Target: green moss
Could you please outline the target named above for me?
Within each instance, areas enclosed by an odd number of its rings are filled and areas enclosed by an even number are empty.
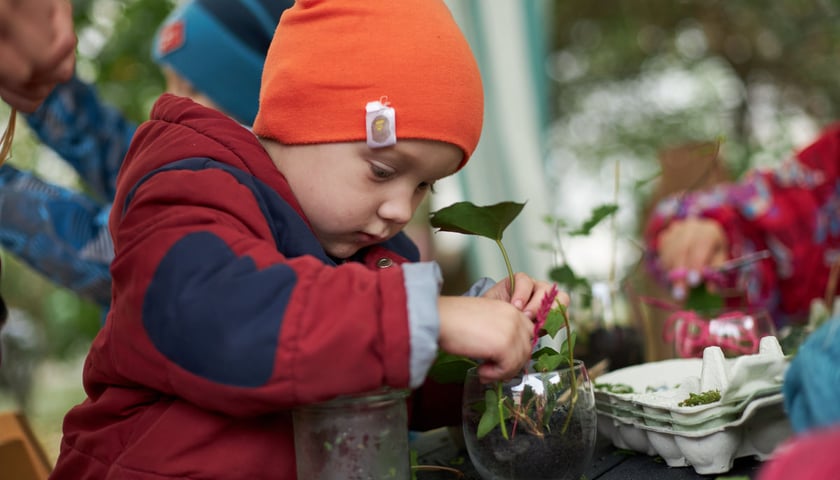
[[[605,391],[616,394],[623,394],[634,393],[634,389],[630,386],[625,384],[617,383],[612,384],[608,383],[596,383],[594,386],[595,389]]]
[[[682,407],[688,407],[702,405],[712,403],[720,400],[721,396],[719,390],[711,390],[706,392],[696,393],[689,393],[689,398],[677,404]]]

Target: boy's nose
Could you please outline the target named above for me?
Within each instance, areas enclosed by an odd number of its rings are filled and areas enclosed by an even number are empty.
[[[412,219],[413,211],[411,197],[402,195],[394,195],[383,202],[379,208],[378,213],[381,218],[390,222],[402,224],[408,223]]]

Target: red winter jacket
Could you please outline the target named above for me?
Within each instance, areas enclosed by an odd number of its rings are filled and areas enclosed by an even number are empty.
[[[409,325],[401,262],[418,257],[416,247],[403,235],[361,253],[357,261],[337,265],[319,246],[286,182],[253,134],[223,115],[184,99],[164,94],[134,138],[121,171],[110,222],[115,248],[111,309],[105,325],[93,342],[84,370],[84,383],[88,398],[66,415],[61,451],[52,479],[92,480],[173,479],[294,479],[295,469],[290,408],[386,385],[405,389],[409,384]],[[453,387],[443,403],[431,393],[416,392],[413,415],[420,428],[459,422],[460,386]],[[375,268],[381,257],[393,260],[392,268]],[[430,418],[418,410],[429,407],[443,409]]]

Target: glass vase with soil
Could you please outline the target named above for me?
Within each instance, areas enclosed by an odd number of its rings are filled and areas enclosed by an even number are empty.
[[[500,390],[496,384],[481,384],[474,368],[469,370],[466,378],[462,413],[464,434],[468,453],[475,468],[484,479],[511,480],[578,480],[590,462],[594,449],[597,433],[597,413],[595,407],[593,387],[584,364],[576,359],[573,368],[563,365],[552,371],[523,374],[502,384]],[[501,422],[488,431],[480,425],[487,422],[487,408],[499,411],[497,418],[501,417]]]

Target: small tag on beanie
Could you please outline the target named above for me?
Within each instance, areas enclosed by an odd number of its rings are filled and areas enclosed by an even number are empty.
[[[366,103],[366,117],[367,145],[372,148],[377,148],[395,145],[397,140],[395,130],[395,109],[391,107],[386,98],[384,97],[378,101],[374,101]]]
[[[184,24],[183,20],[178,20],[164,27],[161,31],[157,47],[159,56],[164,56],[183,46],[185,42],[185,37]]]

